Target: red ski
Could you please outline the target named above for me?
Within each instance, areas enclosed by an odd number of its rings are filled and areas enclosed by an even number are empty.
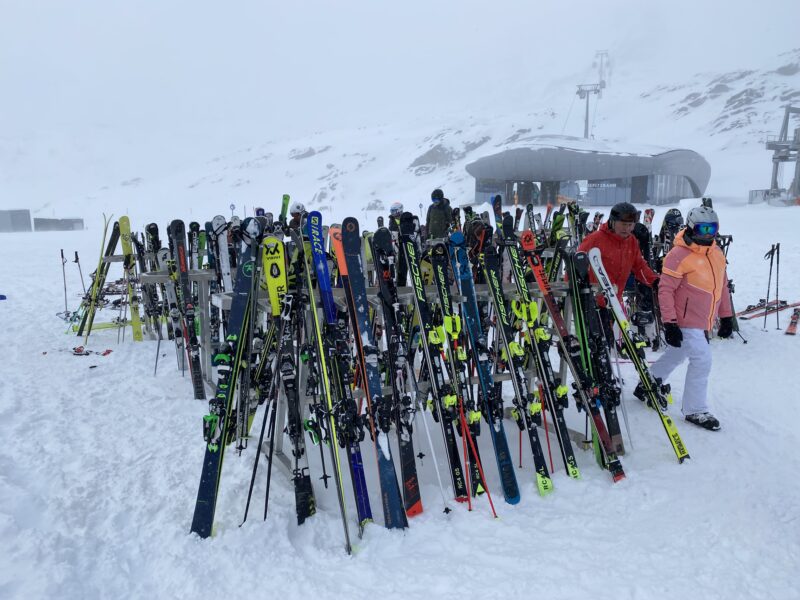
[[[787,304],[787,301],[783,300],[772,300],[767,304],[765,299],[760,299],[758,303],[754,305],[750,305],[746,308],[736,313],[736,317],[741,317],[749,314],[756,311],[762,311],[769,307],[773,307],[779,304],[779,303],[783,305]]]
[[[753,319],[776,313],[782,311],[786,309],[800,307],[800,302],[795,302],[790,304],[783,304],[779,306],[771,306],[765,310],[762,311],[755,314],[749,314],[740,318],[744,320]]]
[[[800,308],[796,308],[793,312],[791,317],[790,322],[784,334],[791,335],[795,335],[797,331],[798,323],[800,320]]]

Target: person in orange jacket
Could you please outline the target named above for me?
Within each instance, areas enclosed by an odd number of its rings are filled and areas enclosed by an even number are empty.
[[[689,363],[686,374],[682,403],[682,411],[686,420],[708,430],[720,430],[720,422],[711,412],[707,396],[707,387],[712,361],[708,335],[719,315],[720,323],[717,336],[728,339],[733,333],[733,314],[726,272],[726,258],[714,241],[719,225],[718,216],[711,207],[702,206],[694,208],[688,213],[685,229],[676,235],[673,247],[664,259],[658,292],[667,348],[651,368],[652,376],[663,382],[688,357]],[[645,396],[641,383],[633,394],[642,400]]]
[[[578,247],[578,251],[587,252],[593,248],[598,248],[601,253],[604,267],[611,282],[615,287],[619,301],[623,303],[622,297],[628,277],[633,274],[634,278],[646,285],[651,286],[658,281],[658,276],[649,266],[642,255],[639,243],[633,233],[638,217],[638,211],[631,203],[623,202],[613,206],[607,222],[601,225],[599,229],[586,237]],[[599,294],[598,303],[609,343],[613,348],[613,317],[605,306],[605,298]],[[592,274],[590,280],[596,282]]]

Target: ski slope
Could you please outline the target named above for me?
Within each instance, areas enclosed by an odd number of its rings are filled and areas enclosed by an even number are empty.
[[[65,309],[59,248],[71,259],[77,249],[86,279],[98,260],[100,233],[94,228],[80,232],[1,235],[0,245],[0,320],[5,351],[0,406],[4,435],[0,457],[0,598],[180,598],[215,597],[482,598],[798,598],[795,571],[800,560],[800,483],[791,475],[799,469],[795,372],[800,353],[800,340],[775,329],[775,319],[740,322],[747,345],[737,338],[713,341],[714,363],[709,392],[723,429],[713,434],[690,425],[678,417],[684,367],[671,380],[677,403],[670,408],[692,458],[679,466],[656,416],[631,395],[636,379],[629,365],[623,364],[624,399],[632,434],[623,462],[628,479],[614,485],[588,451],[577,451],[582,479],[569,480],[553,447],[555,492],[543,499],[536,494],[529,448],[523,447],[523,466],[517,473],[523,499],[516,507],[503,503],[487,434],[479,438],[499,519],[493,519],[485,497],[477,500],[471,513],[458,504],[446,515],[426,443],[418,425],[415,442],[427,454],[420,465],[424,511],[404,532],[382,528],[372,449],[363,447],[376,523],[369,525],[351,557],[345,554],[335,491],[322,486],[318,449],[309,449],[319,512],[302,526],[295,525],[293,488],[284,471],[274,472],[268,520],[260,519],[267,470],[261,464],[251,516],[240,528],[255,444],[240,457],[230,451],[225,462],[215,537],[204,541],[188,534],[203,454],[201,419],[207,403],[192,399],[191,381],[177,372],[173,345],[162,344],[157,374],[153,375],[156,342],[117,341],[117,331],[95,331],[86,347],[109,355],[74,356],[71,349],[81,343],[55,314]],[[735,305],[740,308],[766,295],[768,263],[762,258],[772,242],[782,242],[781,298],[800,301],[800,209],[747,205],[742,201],[716,204],[723,232],[733,234],[729,272],[736,284]],[[69,309],[76,309],[82,291],[76,265],[66,264]],[[323,216],[330,221],[347,216],[350,207],[340,204]],[[188,215],[164,206],[158,224]],[[506,422],[512,453],[518,457],[517,428]],[[567,415],[572,428],[582,429],[584,423],[572,404]],[[349,498],[351,534],[355,533],[355,506]],[[121,277],[121,266],[114,264],[108,278]],[[108,308],[98,315],[99,322],[113,317]],[[133,219],[132,228],[140,231],[146,223]],[[657,226],[667,208],[656,208]],[[371,227],[376,213],[366,213]],[[684,214],[693,201],[681,203]]]

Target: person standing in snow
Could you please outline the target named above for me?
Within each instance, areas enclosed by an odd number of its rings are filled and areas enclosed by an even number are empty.
[[[638,211],[631,203],[621,202],[612,207],[608,221],[585,238],[579,246],[578,251],[587,252],[593,248],[598,248],[601,253],[604,266],[610,280],[616,289],[619,302],[623,303],[622,297],[628,278],[632,273],[636,280],[651,287],[658,281],[658,275],[654,273],[642,256],[638,240],[632,234],[638,218]],[[613,318],[606,306],[605,298],[600,295],[597,299],[610,347],[614,347]],[[590,280],[595,281],[592,274]]]
[[[407,279],[407,266],[404,252],[400,251],[399,245],[400,227],[400,218],[404,211],[404,207],[402,203],[398,202],[394,202],[390,208],[388,228],[392,235],[392,239],[394,244],[397,258],[396,283],[398,287],[406,285]]]
[[[683,360],[689,359],[682,401],[682,412],[687,421],[709,430],[720,430],[720,422],[711,412],[707,396],[707,383],[712,364],[712,357],[708,337],[716,318],[720,316],[720,325],[717,334],[720,338],[729,338],[733,331],[733,314],[727,277],[725,256],[714,241],[720,223],[713,208],[702,206],[691,210],[687,217],[687,227],[675,236],[673,247],[664,258],[658,294],[667,346],[665,351],[651,367],[652,375],[663,382]],[[640,383],[634,394],[642,400],[645,396],[643,387]]]
[[[428,239],[441,239],[447,236],[452,218],[452,212],[449,201],[445,198],[441,189],[438,188],[433,190],[431,197],[431,204],[428,209],[426,219],[426,227]]]
[[[635,290],[637,298],[637,307],[638,311],[648,318],[648,322],[652,322],[653,316],[654,304],[653,299],[654,289],[649,285],[629,279],[626,286]],[[642,257],[651,269],[655,271],[652,252],[651,230],[641,222],[641,211],[637,211],[637,221],[632,232],[633,237],[637,239]]]
[[[291,219],[288,225],[290,229],[298,230],[299,231],[304,219],[305,215],[307,214],[304,205],[300,202],[294,202],[290,210]]]

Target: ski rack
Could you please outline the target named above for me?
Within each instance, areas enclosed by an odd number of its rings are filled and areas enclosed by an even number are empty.
[[[292,458],[283,451],[284,437],[282,426],[276,429],[273,445],[273,459],[286,471],[287,477],[292,475]],[[283,390],[279,389],[275,410],[277,423],[285,422],[287,406]],[[230,307],[231,297],[230,293],[220,293],[212,295],[212,304],[225,311]],[[490,294],[487,284],[475,284],[476,299],[489,302]],[[377,287],[366,287],[368,302],[378,310],[380,305]],[[402,286],[397,288],[398,298],[401,302],[406,301],[410,302],[414,292],[411,286]],[[512,300],[519,299],[515,284],[504,281],[503,286],[507,299]],[[555,297],[566,297],[568,288],[567,284],[557,282],[550,285]],[[344,290],[340,288],[333,288],[334,300],[342,309],[346,309]],[[571,440],[577,444],[583,444],[585,440],[584,432],[568,429]],[[268,311],[270,305],[267,293],[259,288],[258,304]],[[559,373],[562,381],[566,381],[568,365],[561,359]],[[304,381],[305,364],[301,362],[297,365],[297,381]],[[493,380],[498,381],[510,380],[510,372],[503,373],[493,373]],[[567,302],[564,309],[564,318],[571,323],[571,303]],[[532,366],[526,372],[531,385],[535,379],[536,368]],[[265,438],[262,446],[259,450],[268,458],[269,439]],[[540,291],[536,288],[530,290],[530,296],[538,301],[542,298]],[[436,285],[426,285],[425,290],[428,295],[435,297]],[[315,288],[314,293],[315,304],[318,310],[323,309],[319,295]],[[354,388],[352,394],[357,399],[364,397],[364,392],[359,388]],[[546,425],[549,432],[555,435],[554,424],[549,418]],[[463,296],[454,292],[452,296],[453,302],[463,302]],[[478,376],[471,376],[470,381],[471,385],[476,385],[480,382]],[[382,390],[385,395],[392,394],[391,386],[384,386]],[[506,407],[505,418],[511,419],[510,407]],[[305,389],[301,388],[301,396],[307,401],[310,397],[305,394]]]
[[[198,314],[202,316],[200,320],[200,333],[199,338],[204,381],[213,387],[216,381],[212,376],[212,358],[215,351],[211,348],[210,315],[211,304],[214,304],[214,297],[209,304],[209,284],[216,279],[216,275],[213,271],[205,270],[189,270],[189,281],[198,284]],[[153,283],[166,283],[170,281],[170,275],[164,272],[147,272],[139,275],[140,284]]]
[[[230,309],[232,293],[228,292],[222,292],[211,295],[211,304],[225,311]],[[487,284],[475,284],[475,292],[477,300],[489,302],[490,292]],[[377,295],[379,287],[366,287],[368,301],[377,311],[380,307],[380,300]],[[402,286],[397,288],[398,299],[402,301],[411,301],[414,291],[410,286]],[[344,288],[333,288],[334,299],[341,310],[346,310]],[[519,299],[515,284],[508,282],[504,282],[503,287],[507,299],[512,300]],[[269,298],[266,291],[259,289],[257,301],[260,307],[268,312],[270,308]],[[552,283],[551,288],[555,297],[566,297],[568,285],[561,283]],[[506,372],[492,375],[496,381],[505,381],[510,380],[511,375]],[[425,285],[425,293],[435,298],[436,292],[436,285]],[[531,289],[530,293],[531,297],[540,301],[542,297],[538,289]],[[318,294],[315,289],[314,299],[318,310],[323,308]],[[454,303],[463,301],[464,297],[454,292],[451,297]],[[563,382],[566,373],[566,365],[562,363],[559,374]],[[356,398],[364,397],[361,389],[357,388],[352,392]],[[472,376],[470,381],[472,385],[476,385],[480,382],[478,376]],[[389,386],[384,386],[383,390],[385,394],[391,394],[393,389]],[[566,303],[565,310],[571,311],[570,303]],[[571,315],[566,313],[565,319],[568,323]],[[534,374],[535,370],[528,370],[528,374]],[[204,310],[203,315],[209,314]]]

